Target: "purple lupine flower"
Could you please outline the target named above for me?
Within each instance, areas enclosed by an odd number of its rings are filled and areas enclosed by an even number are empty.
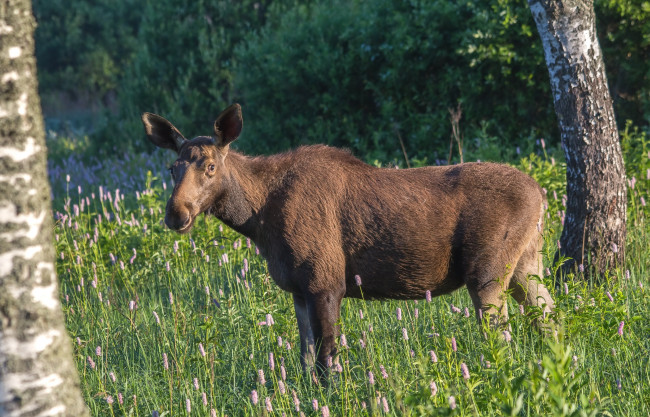
[[[361,348],[363,349],[367,346],[366,345],[363,339],[361,339],[359,340]]]
[[[102,351],[101,346],[97,346],[95,352],[98,357],[101,357],[102,355]]]
[[[470,374],[467,366],[463,361],[461,364],[461,373],[464,379],[469,380],[470,376]]]
[[[326,406],[322,406],[321,409],[322,417],[330,417],[330,414],[328,406],[324,405]]]
[[[166,271],[169,272],[171,268],[170,269],[170,265],[168,261],[165,264]]]
[[[279,381],[278,382],[278,387],[281,394],[284,395],[286,392],[286,390],[284,382],[281,380]]]
[[[618,334],[619,336],[623,336],[623,330],[625,323],[624,321],[621,321],[618,328]]]
[[[452,304],[450,304],[450,306],[452,313],[461,313],[461,309]]]
[[[625,277],[628,281],[630,278],[630,271],[629,269],[625,271]]]
[[[200,344],[198,345],[199,351],[202,357],[205,357],[206,355],[206,351],[205,351],[203,346],[202,343],[198,343]]]
[[[452,336],[451,341],[452,349],[455,353],[457,350],[457,343],[455,337]]]
[[[347,348],[348,346],[347,340],[345,334],[341,334],[340,339],[340,346],[343,347]]]
[[[172,292],[169,292],[169,304],[172,305],[173,305],[173,303],[174,301]]]
[[[284,366],[285,365],[281,365],[280,370],[281,376],[281,378],[284,382],[286,379],[286,370]]]
[[[438,359],[436,353],[432,350],[428,353],[430,354],[430,358],[432,363],[437,363],[438,361]]]
[[[584,273],[584,266],[581,262],[581,264],[579,264],[578,268],[580,273]]]
[[[383,365],[380,365],[380,369],[383,379],[387,379],[388,378],[388,374]]]
[[[362,321],[364,318],[363,312],[360,308],[359,312],[359,316]]]
[[[191,413],[191,404],[190,399],[186,399],[186,409],[187,413]]]
[[[121,405],[123,405],[123,396],[121,392],[119,393],[118,394],[118,403]]]
[[[435,382],[435,381],[432,380],[430,383],[431,396],[435,396],[437,394],[438,390],[438,388]]]
[[[361,286],[362,283],[361,278],[359,275],[355,275],[354,277],[356,285],[359,286]]]
[[[372,371],[369,371],[368,374],[368,380],[370,385],[374,385],[375,383],[374,375]]]
[[[243,261],[243,266],[244,272],[248,272],[249,270],[249,266],[248,261],[245,257]]]
[[[114,400],[112,396],[108,395],[105,399],[108,404],[111,405],[113,404]]]
[[[135,260],[137,256],[137,252],[135,248],[133,248],[133,256],[130,258],[129,263],[132,264]]]
[[[318,411],[319,408],[317,399],[312,399],[312,407],[314,411]]]
[[[93,360],[90,356],[87,356],[87,360],[90,367],[94,370],[96,366],[95,362]]]
[[[569,294],[569,290],[568,285],[567,283],[564,283],[564,289],[565,295],[568,295]]]
[[[504,330],[503,333],[504,340],[508,343],[510,343],[512,338],[510,332],[508,330]]]
[[[418,319],[419,315],[419,311],[418,308],[415,308],[414,311],[414,318],[417,319]]]
[[[294,406],[295,406],[295,410],[298,411],[300,410],[299,405],[300,407],[300,402],[297,396],[297,394],[295,390],[292,390],[292,394]]]
[[[396,312],[397,321],[398,320],[402,321],[402,312],[401,308],[397,307]]]
[[[425,295],[426,300],[427,302],[431,302],[432,299],[431,292],[430,290],[426,290]]]
[[[266,384],[266,382],[263,370],[261,369],[259,369],[258,372],[258,383],[262,385]]]
[[[387,401],[386,397],[382,397],[381,401],[382,403],[383,410],[386,414],[387,413],[390,411]]]
[[[258,394],[256,390],[252,390],[250,394],[251,401],[253,405],[257,405],[258,401]]]
[[[274,320],[271,314],[269,313],[267,313],[266,316],[266,321],[268,326],[272,326],[274,324]]]
[[[196,378],[193,378],[193,383],[195,390],[199,390],[199,383],[198,378],[194,377]]]
[[[159,412],[155,410],[152,413],[152,417],[159,417]]]
[[[456,404],[456,400],[454,396],[450,396],[448,399],[450,409],[454,410],[455,409],[457,405]]]
[[[136,305],[134,300],[130,300],[129,305],[129,310],[132,311],[135,309]]]
[[[409,340],[407,332],[407,329],[406,328],[402,328],[402,335],[404,340]]]
[[[466,318],[469,318],[470,316],[469,310],[466,306],[464,309],[464,314]]]
[[[275,367],[275,364],[273,352],[269,352],[269,356],[268,354],[269,360],[269,367],[271,371],[274,371]]]
[[[207,398],[207,394],[204,392],[202,392],[202,402],[204,406],[207,406],[208,403]]]
[[[267,412],[271,412],[273,411],[273,407],[272,406],[270,397],[266,397],[265,400],[265,404]]]
[[[116,378],[114,373],[112,371],[111,373],[110,371],[109,376],[113,383],[117,382],[116,381]]]
[[[158,315],[155,311],[153,311],[153,315],[158,325],[160,325],[160,319]]]
[[[165,370],[168,370],[169,368],[168,358],[166,353],[163,353],[163,365]]]

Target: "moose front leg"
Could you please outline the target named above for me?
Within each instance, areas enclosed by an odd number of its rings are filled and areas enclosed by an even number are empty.
[[[306,296],[306,302],[315,344],[317,355],[316,368],[320,378],[327,373],[327,369],[337,352],[336,343],[336,338],[338,334],[338,327],[337,322],[339,322],[341,301],[343,297],[344,291],[331,291],[315,294],[310,294]]]
[[[293,294],[294,307],[296,314],[300,337],[301,359],[301,364],[304,371],[308,371],[315,363],[315,351],[314,336],[311,328],[309,315],[305,299],[301,295]]]

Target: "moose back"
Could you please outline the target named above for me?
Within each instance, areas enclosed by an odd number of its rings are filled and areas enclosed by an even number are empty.
[[[142,117],[148,139],[157,146],[174,150],[179,155],[170,170],[176,184],[166,207],[165,223],[171,229],[183,234],[189,232],[200,213],[212,214],[237,231],[253,240],[268,263],[269,274],[282,289],[292,294],[299,328],[302,366],[318,365],[320,371],[335,353],[341,300],[345,297],[416,299],[448,293],[466,285],[478,317],[488,317],[494,326],[507,318],[506,293],[509,289],[517,302],[540,307],[547,313],[553,308],[552,298],[539,279],[542,275],[542,227],[545,198],[539,185],[530,177],[511,167],[489,163],[469,163],[451,166],[397,170],[369,166],[343,150],[325,146],[307,146],[279,155],[249,157],[229,149],[229,144],[239,136],[243,123],[240,105],[234,103],[215,120],[213,134],[188,140],[168,121],[157,115],[145,112]]]

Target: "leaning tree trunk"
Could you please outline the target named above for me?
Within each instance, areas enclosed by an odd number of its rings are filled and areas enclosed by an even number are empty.
[[[559,122],[560,132],[567,163],[567,202],[565,222],[560,241],[561,248],[559,253],[573,259],[566,266],[584,265],[599,273],[622,263],[624,258],[626,231],[626,190],[624,166],[611,98],[609,92],[601,50],[596,36],[595,15],[592,0],[527,0],[541,37],[550,78],[555,109]]]
[[[37,88],[33,33],[35,27],[30,0],[6,0],[0,6],[0,416],[84,416],[88,414],[80,392],[79,380],[72,356],[71,345],[64,326],[55,271],[50,190],[47,177],[43,122]]]

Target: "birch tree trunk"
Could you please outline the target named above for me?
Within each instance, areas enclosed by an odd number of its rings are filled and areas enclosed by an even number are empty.
[[[584,265],[599,273],[623,263],[624,257],[626,230],[626,207],[627,199],[624,166],[611,98],[609,92],[601,50],[596,36],[595,17],[593,0],[528,0],[544,48],[546,61],[550,77],[555,110],[558,118],[561,138],[567,164],[567,203],[564,227],[560,240],[561,246],[559,253],[573,259],[566,266]]]
[[[50,192],[46,169],[46,154],[43,123],[37,86],[33,33],[35,27],[30,0],[7,0],[0,3],[0,416],[88,416],[88,412],[81,396],[78,375],[72,357],[71,345],[64,326],[55,271]]]

